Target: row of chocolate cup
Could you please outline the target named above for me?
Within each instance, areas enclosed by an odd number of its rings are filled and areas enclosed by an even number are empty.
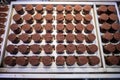
[[[20,26],[18,24],[14,24],[14,23],[10,25],[10,29],[16,34],[17,34],[21,33],[22,29],[25,33],[28,33],[29,34],[33,32],[34,29],[36,33],[42,33],[44,29],[46,32],[47,33],[51,33],[55,30],[57,30],[57,33],[61,33],[65,32],[69,33],[73,33],[74,29],[76,33],[82,33],[83,29],[85,33],[92,33],[94,29],[94,25],[90,24],[86,25],[86,26],[82,24],[78,23],[79,24],[74,25],[71,23],[65,25],[60,23],[56,25],[56,28],[55,25],[53,25],[49,23],[45,24],[47,25],[42,25],[38,23],[33,25],[32,27],[30,24],[24,24]]]
[[[74,22],[75,24],[80,23],[81,23],[82,20],[84,24],[87,24],[91,22],[93,18],[92,15],[88,14],[84,16],[83,16],[80,14],[76,14],[75,16],[71,14],[68,14],[64,16],[63,14],[58,14],[56,17],[51,14],[47,14],[43,16],[41,14],[37,14],[33,16],[30,14],[25,14],[24,16],[18,15],[20,14],[17,14],[13,15],[13,20],[18,24],[22,24],[24,21],[24,19],[26,23],[33,24],[36,20],[36,23],[43,23],[44,21],[44,20],[48,23],[53,23],[53,21],[57,20],[57,23],[64,23],[62,22],[69,23]]]
[[[29,62],[32,66],[39,66],[41,62],[42,63],[43,63],[44,66],[52,66],[53,62],[55,62],[57,66],[65,66],[65,62],[67,66],[73,66],[77,63],[78,66],[85,66],[83,65],[88,64],[90,66],[94,66],[99,64],[100,62],[100,61],[99,57],[95,56],[59,56],[55,59],[54,57],[50,56],[40,56],[42,57],[36,56],[28,56],[30,57],[25,56],[21,56],[17,57],[13,56],[7,56],[6,58],[5,56],[4,62],[6,65],[11,66],[15,66],[16,64],[20,66],[27,66]]]
[[[1,53],[1,49],[4,38],[5,30],[7,20],[8,12],[9,8],[8,5],[0,5],[0,55]]]
[[[45,10],[46,11],[48,12],[46,13],[51,13],[52,14],[55,9],[57,12],[58,13],[63,13],[65,10],[65,13],[72,13],[70,12],[74,11],[74,13],[80,13],[80,11],[83,11],[83,14],[89,14],[90,10],[91,12],[92,6],[90,5],[83,5],[85,6],[78,5],[74,5],[74,7],[71,5],[66,4],[65,6],[63,5],[57,4],[59,5],[54,6],[53,4],[49,4],[45,5],[45,6],[41,4],[36,4],[35,6],[35,10],[33,6],[35,5],[30,4],[26,4],[25,6],[25,10],[21,4],[17,5],[15,5],[14,8],[17,13],[21,15],[23,15],[25,12],[26,10],[27,12],[28,13],[33,15],[35,12],[36,11],[39,13],[43,14]]]
[[[75,53],[82,54],[86,53],[91,54],[95,54],[98,50],[98,46],[94,44],[87,45],[81,44],[78,45],[70,44],[67,45],[61,44],[56,45],[56,46],[48,44],[44,45],[40,45],[36,44],[28,45],[23,44],[19,45],[14,45],[10,44],[6,46],[6,51],[10,53],[11,54],[15,55],[19,52],[22,54],[26,55],[30,53],[31,50],[33,54],[40,54],[43,50],[44,52],[44,53],[48,54],[52,54],[54,50],[55,51],[56,51],[57,54],[64,54],[65,53],[70,54],[74,54],[75,50],[77,52]]]
[[[64,43],[64,41],[68,43],[73,43],[75,41],[77,43],[83,43],[84,39],[86,42],[87,43],[91,43],[89,44],[94,43],[95,39],[96,41],[96,36],[95,35],[91,33],[92,34],[83,35],[85,34],[80,34],[80,33],[75,35],[71,33],[65,34],[67,35],[60,33],[59,32],[56,36],[51,34],[52,33],[47,33],[43,35],[41,35],[37,33],[30,35],[29,35],[25,33],[20,34],[22,35],[17,35],[13,33],[12,33],[8,35],[8,40],[14,44],[19,44],[20,40],[21,41],[24,43],[28,43],[29,44],[32,40],[36,43],[41,43],[44,39],[45,41],[45,43],[52,43],[55,39],[57,43]]]

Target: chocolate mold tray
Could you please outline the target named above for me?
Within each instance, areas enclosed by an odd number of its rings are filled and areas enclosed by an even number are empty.
[[[88,54],[87,51],[83,54],[78,54],[75,52],[72,54],[67,54],[65,51],[64,54],[57,54],[55,49],[52,54],[44,54],[46,53],[42,50],[40,54],[33,54],[30,50],[30,53],[26,55],[24,55],[19,52],[15,55],[13,55],[6,51],[6,46],[10,44],[17,45],[24,44],[26,43],[24,43],[20,40],[21,41],[17,44],[14,44],[10,42],[7,38],[10,33],[14,33],[9,29],[9,26],[13,23],[14,23],[13,19],[13,15],[17,13],[16,12],[13,7],[14,5],[18,4],[22,4],[24,6],[27,4],[32,4],[33,6],[39,4],[39,3],[34,2],[32,3],[27,2],[25,3],[21,2],[19,3],[15,2],[11,4],[10,11],[11,14],[9,14],[9,18],[8,25],[6,33],[6,38],[5,36],[6,40],[4,42],[5,46],[4,50],[4,54],[5,56],[3,57],[10,56],[28,56],[26,57],[33,56],[40,56],[38,57],[45,56],[50,56],[54,57],[54,61],[55,60],[57,56],[88,56],[86,57],[91,56],[95,56],[99,57],[100,61],[100,63],[99,64],[94,66],[90,66],[88,63],[82,66],[78,66],[76,63],[72,66],[67,66],[66,64],[63,66],[56,66],[55,61],[52,62],[54,63],[50,66],[44,66],[41,62],[40,65],[35,67],[36,66],[32,66],[29,64],[26,66],[21,66],[17,65],[11,68],[11,66],[8,66],[4,64],[4,61],[3,64],[4,69],[5,67],[4,71],[11,72],[104,72],[104,70],[103,66],[100,52],[99,47],[98,38],[96,30],[95,20],[94,9],[94,3],[86,2],[85,3],[79,2],[81,3],[73,2],[75,3],[68,2],[70,3],[66,2],[65,3],[61,2],[60,3],[54,2],[50,2],[49,4],[53,4],[55,6],[59,4],[65,5],[69,4],[73,6],[74,5],[78,4],[83,6],[84,5],[91,5],[92,7],[91,12],[90,10],[90,15],[92,15],[93,20],[92,18],[91,24],[93,24],[94,28],[94,30],[92,32],[96,37],[95,41],[91,44],[96,44],[98,48],[98,51],[94,54]],[[52,43],[50,43],[50,45],[54,45],[56,47],[57,43],[58,44],[56,40],[55,39],[55,35],[56,37],[57,31],[55,30],[57,23],[57,22],[55,19],[52,24],[53,24],[55,28],[54,29],[52,33],[54,36],[55,34],[54,39]],[[41,40],[43,41],[37,45],[46,45],[45,40]],[[53,15],[56,20],[56,10],[54,6],[54,8]],[[26,45],[30,45],[34,44],[34,42],[33,40],[28,44]],[[83,44],[88,45],[90,45],[90,43],[86,43],[84,39]],[[41,2],[40,4],[45,5],[47,5],[48,3]],[[45,19],[41,25],[45,25],[46,23]],[[61,44],[67,45],[68,44],[64,39],[64,43]],[[43,32],[40,34],[42,35],[46,33],[44,29]],[[75,42],[71,43],[76,45],[79,44],[74,41]],[[86,32],[85,34],[83,30],[82,33],[82,34],[86,35]],[[43,15],[43,16],[46,15],[46,10]],[[73,25],[77,25],[73,22],[75,21],[72,21]],[[73,31],[73,35],[74,34],[76,35],[75,31]],[[67,34],[64,30],[63,34]],[[86,24],[83,24],[83,21],[81,22],[84,26]],[[63,22],[64,25],[67,25],[65,24],[67,23]],[[33,32],[31,34],[35,33],[34,29]],[[35,20],[34,23],[31,25],[35,24]],[[20,34],[25,32],[23,31]],[[23,25],[25,22],[24,20]],[[81,13],[80,13],[81,15],[83,14]],[[25,13],[24,16],[26,13],[25,11]],[[73,11],[72,14],[73,16]],[[36,12],[35,13],[36,15]]]
[[[100,46],[101,53],[103,58],[103,65],[105,65],[107,71],[110,72],[120,72],[120,68],[119,70],[120,66],[118,65],[112,65],[110,66],[106,64],[105,57],[110,56],[120,56],[120,53],[114,54],[116,53],[113,53],[105,54],[103,49],[103,45],[111,44],[115,45],[120,43],[120,41],[119,41],[115,43],[110,42],[106,43],[104,43],[103,44],[101,35],[105,34],[101,32],[100,31],[100,27],[101,25],[98,20],[99,16],[97,12],[99,6],[101,5],[110,6],[110,5],[114,6],[116,10],[115,14],[116,14],[118,18],[117,21],[113,22],[116,23],[120,24],[120,17],[118,11],[119,13],[117,6],[117,4],[115,3],[95,3],[96,6],[95,7],[96,11],[95,9],[96,19],[97,28],[98,32],[97,30],[98,34],[99,43],[101,43]],[[120,33],[120,30],[115,31],[118,33]],[[113,32],[112,34],[114,34]]]

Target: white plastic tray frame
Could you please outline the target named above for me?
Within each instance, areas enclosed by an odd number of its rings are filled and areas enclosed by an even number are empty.
[[[43,73],[41,72],[50,73],[54,73],[52,72],[56,73],[60,73],[64,72],[65,73],[70,72],[74,72],[78,73],[83,72],[104,72],[105,70],[105,68],[103,67],[89,67],[85,68],[87,67],[82,67],[82,69],[79,65],[79,67],[71,67],[73,66],[69,67],[63,67],[65,68],[59,67],[52,67],[54,65],[55,65],[54,63],[51,67],[45,67],[46,68],[42,67],[42,68],[38,66],[39,67],[27,67],[29,66],[23,67],[11,67],[7,68],[9,67],[5,68],[1,68],[0,71],[3,72],[29,72],[27,73],[32,72],[32,73],[35,72],[39,72]],[[60,3],[56,2],[49,2],[49,4],[72,4],[73,6],[74,4],[87,5],[85,4],[93,5],[93,8],[95,6],[94,3],[88,2],[73,2],[75,3],[71,2],[58,2]],[[12,2],[10,8],[10,12],[9,13],[12,13],[12,9],[13,10],[12,6],[16,4],[48,4],[47,2],[18,2],[20,3],[16,2]],[[9,31],[6,31],[5,35],[7,36],[5,37],[6,39]],[[4,40],[4,45],[7,45],[7,40]],[[10,22],[9,20],[7,25],[8,27],[11,23],[11,20]],[[9,14],[9,19],[13,18],[12,17],[11,14]],[[93,20],[94,23],[95,19],[94,21],[94,15],[92,15],[93,17],[94,22]],[[100,53],[98,53],[99,57],[100,59]],[[97,44],[98,46],[98,43],[96,40]],[[9,29],[10,28],[6,29],[9,30]],[[3,50],[5,48],[4,46]],[[41,63],[40,65],[42,65]],[[102,65],[101,63],[100,65]]]
[[[98,50],[95,54],[88,54],[87,51],[83,54],[78,54],[75,52],[72,54],[67,54],[65,50],[64,54],[57,54],[55,49],[54,51],[53,49],[53,53],[51,54],[44,54],[46,53],[42,50],[40,54],[36,54],[36,55],[31,52],[33,51],[30,51],[30,53],[26,55],[24,55],[19,52],[15,55],[12,55],[6,51],[5,52],[5,56],[29,56],[27,57],[32,56],[54,56],[56,60],[57,55],[58,56],[71,56],[69,55],[74,56],[98,56],[100,59],[100,54],[99,56],[100,52],[99,54],[99,48]],[[87,45],[94,44],[95,44],[99,47],[98,44],[96,32],[96,29],[94,21],[94,17],[93,8],[90,13],[92,13],[89,15],[92,15],[93,19],[92,18],[91,24],[93,24],[95,28],[92,33],[96,35],[96,40],[92,43],[87,44],[85,40],[84,40],[83,44]],[[18,45],[24,44],[27,45],[37,44],[40,45],[44,45],[46,44],[44,38],[41,43],[34,43],[33,39],[31,42],[26,44],[21,41],[20,39],[20,42],[17,44],[11,43],[11,41],[7,40],[7,45],[11,44]],[[72,66],[67,66],[70,67],[74,67],[72,68],[79,67],[101,67],[101,63],[95,66],[89,66],[89,64],[88,64],[81,66],[77,66],[77,64],[76,64]],[[50,44],[55,46],[55,48],[58,44],[55,38],[54,40],[53,38],[53,42],[51,43]],[[52,33],[55,37],[57,34],[57,33],[56,29],[54,30],[53,31]],[[53,63],[54,64],[50,67],[66,67],[66,65],[64,66],[57,66]],[[56,28],[57,22],[55,19],[52,25],[56,26],[54,27]],[[46,33],[45,29],[43,29],[43,32],[39,34],[42,35],[46,34]],[[15,13],[16,15],[16,12],[13,8],[12,17],[14,16]],[[42,25],[42,26],[46,24],[46,20],[45,19],[41,25]],[[67,44],[65,40],[63,41],[65,42],[60,44],[67,45],[68,45],[68,42]],[[54,10],[53,15],[56,19],[56,11],[55,12]],[[13,33],[9,28],[8,32],[9,31],[8,35],[12,33]],[[15,23],[12,18],[11,20],[11,24],[14,23]],[[73,44],[77,45],[80,43],[76,43],[74,40]],[[45,11],[46,12],[42,15],[44,16],[48,13]],[[18,26],[20,26],[26,23],[24,21],[23,23]],[[22,31],[19,35],[26,32],[23,31],[23,30]],[[83,30],[82,33],[83,34],[87,35]],[[40,64],[38,67],[42,67],[44,66]],[[35,33],[34,29],[33,32],[30,34],[34,34]],[[76,34],[74,30],[73,32],[74,36]],[[64,30],[63,34],[67,34]],[[33,67],[30,65],[28,65],[28,67]],[[75,25],[74,21],[71,22]],[[27,12],[23,15],[21,16],[24,16]],[[33,24],[34,26],[35,22],[35,20]],[[14,66],[17,67],[21,67],[19,66]],[[66,25],[65,23],[64,21],[64,25]],[[34,16],[36,13],[33,15]],[[83,20],[82,23],[83,25]],[[8,67],[10,66],[5,66]],[[72,15],[74,15],[73,13]]]

